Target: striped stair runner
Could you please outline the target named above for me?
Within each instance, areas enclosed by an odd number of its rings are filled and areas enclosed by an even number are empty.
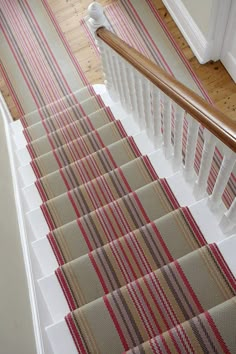
[[[60,111],[56,103],[21,118],[24,123],[24,134],[28,142],[26,146],[32,159],[30,164],[37,178],[35,184],[42,200],[40,207],[50,231],[47,238],[58,264],[55,274],[71,312],[65,318],[78,353],[109,353],[112,344],[112,354],[126,352],[132,353],[181,352],[183,346],[191,354],[206,345],[218,352],[229,352],[233,342],[221,328],[222,322],[218,320],[217,313],[223,316],[235,307],[235,281],[215,244],[208,245],[203,235],[187,207],[180,207],[166,180],[159,179],[148,157],[141,154],[133,138],[128,136],[122,125],[122,121],[116,120],[109,108],[104,106],[91,89],[86,89],[81,95],[87,100]],[[53,110],[58,112],[51,115],[44,114]],[[218,338],[218,342],[213,344],[212,339]],[[82,105],[87,112],[82,112]]]
[[[179,324],[189,320],[234,297],[236,289],[234,280],[226,265],[219,254],[216,245],[212,244],[201,248],[190,253],[169,264],[114,291],[73,311],[66,316],[67,323],[73,337],[79,353],[108,353],[112,345],[112,353],[117,354],[141,344],[146,341],[171,329]]]

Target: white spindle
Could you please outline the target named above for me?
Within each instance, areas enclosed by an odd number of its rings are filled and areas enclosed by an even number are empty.
[[[120,59],[118,55],[114,55],[113,59],[114,61],[114,65],[115,75],[117,83],[118,92],[120,101],[124,109],[126,108],[125,105],[126,105],[124,91],[123,92],[123,87],[122,83],[123,77],[121,73],[120,63]]]
[[[186,180],[188,181],[192,180],[195,174],[194,165],[195,158],[195,154],[198,136],[199,124],[197,121],[190,116],[188,116],[189,121],[188,126],[188,132],[185,158],[184,175]]]
[[[225,213],[222,218],[219,224],[220,227],[223,232],[229,234],[235,229],[236,225],[236,196],[230,207]]]
[[[106,45],[104,45],[106,56],[107,54],[107,60],[110,70],[110,75],[111,87],[109,93],[111,97],[114,101],[117,101],[118,99],[119,94],[118,93],[118,87],[116,78],[115,74],[114,61],[114,52],[111,48]]]
[[[152,114],[151,95],[151,85],[150,81],[144,78],[142,80],[144,99],[144,117],[146,124],[146,129],[148,137],[153,141],[153,137],[152,120]]]
[[[174,103],[173,102],[174,116],[175,114],[174,127],[174,149],[173,164],[173,168],[174,172],[178,171],[181,167],[182,165],[183,153],[182,155],[183,135],[183,124],[185,115],[185,111],[178,104]]]
[[[163,93],[162,92],[161,97],[163,105],[163,146],[165,157],[166,159],[170,159],[172,152],[171,133],[171,112],[172,102],[170,98]]]
[[[215,147],[217,140],[215,136],[205,129],[204,132],[204,143],[202,152],[202,156],[200,164],[200,168],[198,177],[194,187],[194,194],[196,198],[197,199],[201,199],[199,198],[203,197],[206,192],[207,186],[207,182],[209,175],[212,163],[212,160],[214,155]]]
[[[236,158],[236,154],[228,148],[225,147],[225,152],[223,160],[214,186],[212,194],[209,199],[209,204],[211,209],[213,210],[217,208],[220,205],[221,201],[222,195],[227,184],[232,171],[235,164]]]
[[[98,37],[97,42],[97,43],[101,57],[102,68],[104,77],[104,83],[110,95],[112,95],[113,89],[112,79],[111,74],[111,70],[108,56],[106,47],[100,39]]]
[[[138,123],[140,127],[140,129],[144,129],[145,127],[145,123],[143,97],[143,89],[141,81],[140,75],[136,70],[134,73],[135,83],[136,99],[137,105]]]
[[[162,141],[161,122],[161,107],[160,94],[160,90],[154,85],[152,85],[152,101],[153,117],[153,121],[152,125],[154,133],[154,144],[155,148],[159,148],[161,145]]]
[[[125,60],[122,59],[121,62],[121,70],[123,82],[122,83],[123,88],[124,92],[125,100],[125,104],[126,112],[129,113],[132,111],[132,102],[131,97],[133,94],[132,89],[132,85],[130,80],[128,80],[128,75],[127,65],[125,61]]]
[[[128,84],[130,100],[131,105],[134,119],[137,120],[137,116],[138,112],[136,96],[135,80],[134,75],[134,71],[133,67],[129,64],[127,64],[126,67],[126,72]]]

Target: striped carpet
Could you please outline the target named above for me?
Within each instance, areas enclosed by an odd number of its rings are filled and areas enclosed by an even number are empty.
[[[133,137],[128,136],[120,120],[116,120],[111,111],[87,83],[60,30],[46,0],[1,0],[1,32],[0,43],[2,61],[1,68],[14,94],[21,119],[33,170],[37,179],[35,184],[43,202],[40,207],[50,232],[46,236],[58,263],[55,273],[70,310],[65,319],[78,353],[120,354],[125,353],[234,353],[236,346],[235,328],[236,322],[236,283],[216,244],[206,244],[205,237],[187,207],[180,206],[166,179],[158,177],[148,157],[141,154]],[[113,27],[129,40],[135,41],[135,45],[169,71],[172,65],[164,59],[167,52],[171,50],[175,59],[180,63],[178,48],[172,46],[164,51],[161,44],[159,50],[148,32],[155,23],[160,23],[150,1],[140,2],[123,0],[107,8],[107,16],[110,21],[116,17]],[[145,5],[152,16],[146,32],[138,14]],[[203,92],[200,83],[196,80],[193,84],[196,90]],[[185,76],[191,79],[190,67],[184,67]],[[161,36],[168,38],[166,31],[161,28]],[[123,31],[124,20],[130,31]],[[137,13],[131,3],[136,3]]]

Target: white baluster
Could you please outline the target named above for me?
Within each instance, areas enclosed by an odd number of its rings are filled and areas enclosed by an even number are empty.
[[[144,78],[142,78],[143,91],[144,97],[144,117],[146,124],[146,129],[148,137],[153,141],[154,141],[153,137],[152,120],[152,113],[151,94],[151,85],[150,81]]]
[[[224,233],[229,235],[229,234],[233,233],[236,226],[236,196],[230,207],[225,213],[222,218],[219,224],[219,226]]]
[[[172,111],[171,113],[172,102],[170,98],[164,94],[162,92],[161,97],[163,104],[163,146],[165,157],[166,159],[170,159],[172,152],[171,133],[171,117]]]
[[[127,63],[126,66],[126,72],[128,84],[130,101],[133,114],[134,118],[137,119],[138,110],[137,107],[136,93],[135,82],[134,73],[134,69],[131,65]]]
[[[121,74],[122,82],[122,86],[124,94],[124,98],[125,108],[126,112],[129,113],[132,111],[131,96],[134,93],[130,92],[131,88],[130,84],[132,84],[128,81],[127,76],[126,65],[125,60],[121,59],[120,64]]]
[[[107,59],[108,65],[110,69],[110,75],[111,87],[109,93],[113,101],[117,101],[119,96],[118,92],[118,88],[117,81],[115,74],[114,61],[114,52],[111,48],[106,45],[104,45],[105,51],[107,55]]]
[[[200,164],[200,168],[198,177],[194,187],[194,194],[196,198],[196,199],[200,199],[206,193],[208,177],[210,172],[212,161],[214,155],[215,147],[217,140],[217,138],[207,130],[205,128],[204,133],[204,143],[202,152],[202,156]]]
[[[117,83],[118,92],[120,101],[124,109],[126,108],[125,106],[126,102],[125,101],[125,97],[123,89],[123,85],[122,81],[123,77],[121,73],[120,63],[120,59],[118,55],[114,55],[113,59],[114,61],[114,65],[115,75]]]
[[[113,90],[113,86],[110,68],[109,58],[107,52],[107,50],[105,46],[102,41],[98,38],[97,41],[97,43],[101,57],[102,68],[104,77],[104,83],[110,95],[112,96]]]
[[[232,151],[229,148],[225,147],[225,152],[223,160],[213,189],[212,194],[209,199],[209,205],[212,210],[213,210],[217,209],[221,202],[222,195],[227,184],[232,171],[235,164],[236,158],[236,154]]]
[[[155,148],[159,148],[161,146],[162,142],[161,122],[161,107],[160,94],[160,90],[154,85],[152,85],[152,97],[153,117],[153,123],[152,125],[154,133],[154,144]]]
[[[195,158],[195,154],[198,137],[199,123],[194,119],[190,116],[188,116],[189,121],[188,128],[188,132],[186,150],[185,158],[184,175],[186,180],[188,181],[192,180],[195,174],[194,165]]]
[[[136,70],[134,73],[136,93],[137,111],[138,119],[138,123],[141,130],[144,129],[145,129],[144,108],[143,99],[143,92],[141,80],[140,75]]]
[[[182,152],[183,136],[183,125],[185,114],[186,114],[184,110],[177,104],[173,102],[173,108],[175,117],[174,128],[174,151],[173,164],[173,168],[174,172],[175,172],[181,169],[183,156]]]

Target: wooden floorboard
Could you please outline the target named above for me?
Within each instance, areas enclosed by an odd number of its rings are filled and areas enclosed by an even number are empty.
[[[181,33],[164,6],[161,0],[152,0],[155,6],[174,38],[185,55],[197,76],[200,80],[216,106],[226,114],[231,119],[236,121],[236,85],[233,81],[220,61],[200,65]],[[80,24],[80,20],[86,15],[88,6],[92,0],[49,0],[49,3],[64,34],[75,56],[80,63],[81,67],[85,74],[88,80],[91,84],[103,82],[103,76],[100,62],[91,45]],[[0,77],[0,89],[5,99],[14,119],[18,119],[18,113],[4,80],[3,77]],[[104,6],[108,5],[118,0],[100,0],[99,2]]]

